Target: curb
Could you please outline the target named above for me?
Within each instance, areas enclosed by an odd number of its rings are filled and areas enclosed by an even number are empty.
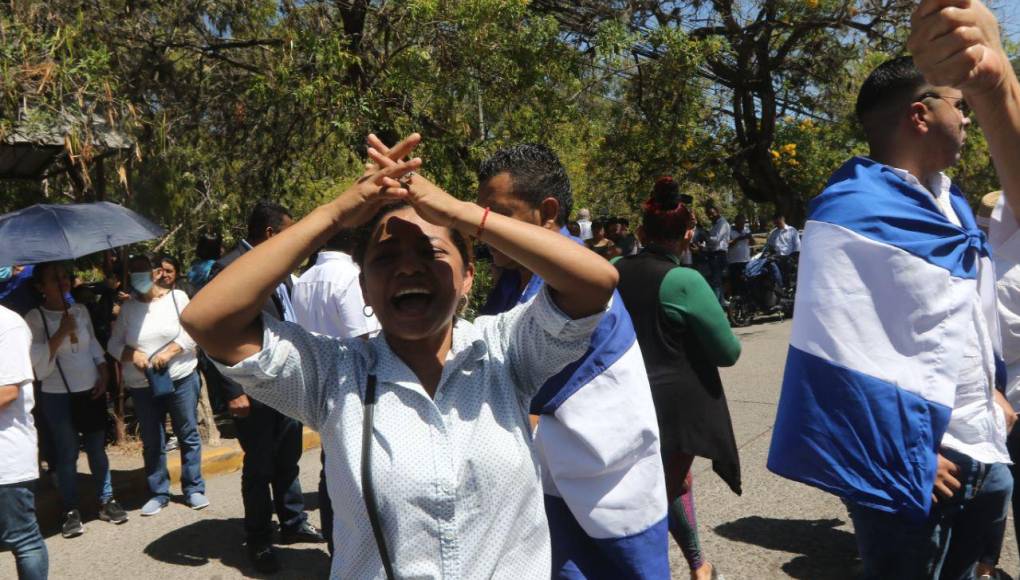
[[[216,447],[203,447],[201,470],[204,479],[239,471],[243,465],[244,452],[236,439],[231,439]],[[112,475],[115,498],[127,509],[131,509],[136,502],[144,502],[149,496],[148,484],[142,467],[128,471],[114,471]],[[55,529],[59,527],[62,514],[59,496],[54,486],[48,484],[44,487],[41,481],[36,493],[36,509],[39,523],[43,530]],[[99,507],[92,481],[89,477],[82,477],[79,469],[79,493],[83,520],[88,521],[94,519]],[[167,467],[171,481],[171,488],[179,486],[181,469],[180,454],[173,450],[167,454]],[[303,451],[321,447],[320,434],[304,426],[303,435]]]

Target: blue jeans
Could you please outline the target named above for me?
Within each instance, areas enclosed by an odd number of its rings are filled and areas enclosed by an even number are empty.
[[[174,393],[163,397],[154,397],[150,387],[130,389],[142,436],[144,466],[149,487],[154,498],[169,501],[170,479],[167,471],[164,423],[168,412],[170,416],[173,430],[179,441],[181,456],[181,484],[185,497],[195,493],[205,493],[205,485],[201,473],[201,441],[197,426],[197,407],[201,383],[197,372],[193,372],[187,376],[174,382]]]
[[[0,547],[12,550],[15,556],[19,580],[45,580],[48,576],[48,552],[38,525],[35,509],[35,499],[34,495],[35,481],[0,485]]]
[[[68,393],[52,393],[40,392],[39,399],[43,417],[53,441],[53,453],[59,494],[65,511],[79,508],[79,497],[77,485],[77,461],[80,441],[83,442],[90,469],[101,505],[110,500],[113,494],[109,461],[105,451],[105,432],[101,430],[81,434],[81,440],[72,422],[70,405],[71,399]]]
[[[866,580],[893,578],[925,578],[947,580],[971,578],[975,564],[988,552],[988,544],[997,541],[1001,545],[1007,508],[1012,490],[1012,477],[1006,464],[983,464],[955,451],[943,449],[942,454],[960,468],[957,477],[962,486],[951,499],[942,499],[934,505],[927,521],[914,522],[896,514],[871,509],[848,501],[846,505],[854,525],[857,544],[864,568],[863,575]]]

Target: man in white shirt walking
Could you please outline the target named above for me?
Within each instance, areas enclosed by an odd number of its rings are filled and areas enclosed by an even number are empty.
[[[752,237],[750,229],[747,225],[745,215],[737,215],[734,225],[730,230],[729,245],[727,256],[731,293],[735,295],[743,292],[742,275],[747,263],[750,259],[750,244]]]
[[[0,499],[0,547],[14,552],[19,580],[45,580],[48,576],[48,552],[38,525],[35,509],[35,483],[39,476],[37,457],[38,450],[36,430],[31,412],[34,405],[33,386],[33,372],[30,355],[32,336],[27,324],[13,311],[0,306],[0,406]]]
[[[292,300],[297,323],[307,330],[320,334],[341,338],[369,337],[381,329],[375,316],[366,306],[360,284],[360,270],[352,258],[355,240],[354,231],[345,230],[328,240],[324,249],[317,256],[315,265],[308,269],[293,285]],[[334,554],[333,531],[333,511],[325,476],[325,453],[321,458],[323,463],[318,490],[321,527],[330,554]]]
[[[837,171],[826,190],[813,201],[809,223],[812,244],[802,256],[807,277],[798,288],[798,309],[769,460],[769,470],[839,494],[848,506],[866,578],[972,578],[973,568],[1004,528],[1006,507],[1012,487],[1005,436],[1016,417],[995,385],[999,381],[994,290],[989,288],[992,266],[967,201],[943,172],[958,162],[969,121],[960,90],[928,83],[908,56],[884,62],[871,73],[860,90],[856,110],[870,146],[869,158],[853,158]],[[894,374],[909,365],[919,365],[908,374]]]
[[[593,238],[592,229],[592,223],[589,209],[585,208],[581,208],[578,212],[578,218],[577,222],[580,228],[580,237],[582,241],[587,241]]]
[[[721,216],[720,212],[713,204],[707,208],[707,215],[711,223],[711,227],[706,237],[706,251],[708,256],[709,276],[708,281],[720,303],[725,307],[725,301],[723,295],[723,284],[727,267],[727,255],[730,242],[731,227],[727,220]]]

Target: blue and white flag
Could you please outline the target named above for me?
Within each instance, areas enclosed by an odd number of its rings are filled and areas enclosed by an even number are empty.
[[[656,415],[647,375],[632,323],[619,295],[614,293],[611,306],[593,335],[587,354],[547,381],[532,402],[531,413],[541,415],[534,442],[540,459],[546,508],[552,538],[553,578],[602,579],[669,579],[667,502]],[[531,300],[545,282],[535,275],[522,292],[519,276],[508,270],[494,289],[482,313],[493,314]]]
[[[889,167],[864,158],[854,158],[837,171],[822,194],[812,200],[803,238],[791,341],[767,468],[779,475],[823,489],[855,503],[921,520],[930,510],[938,449],[952,412],[960,369],[976,364],[963,347],[976,331],[975,313],[986,319],[995,353],[987,353],[985,369],[990,381],[1003,384],[993,273],[989,248],[965,199],[954,186],[950,202],[962,225],[954,225],[939,209],[932,194],[915,183],[908,182]]]

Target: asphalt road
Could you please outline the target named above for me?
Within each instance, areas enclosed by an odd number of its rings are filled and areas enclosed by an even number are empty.
[[[851,525],[840,502],[827,494],[768,474],[765,466],[789,332],[789,323],[766,323],[739,330],[745,349],[737,366],[722,371],[742,460],[744,494],[737,498],[702,460],[695,464],[695,493],[703,551],[728,580],[790,578],[818,580],[855,578],[858,567]],[[137,504],[128,505],[132,520],[120,527],[96,521],[86,522],[87,534],[67,541],[49,529],[48,542],[52,579],[225,579],[255,577],[244,556],[239,472],[214,478],[207,483],[211,507],[196,513],[177,501],[155,518],[140,518]],[[323,547],[312,545],[281,546],[280,555],[284,570],[277,578],[326,578],[329,561]],[[319,467],[318,451],[310,451],[302,458],[302,483],[309,507],[314,508]],[[1011,522],[1002,557],[1002,567],[1015,577],[1020,568]],[[688,578],[687,566],[675,544],[670,548],[675,579]],[[0,552],[0,579],[15,578],[13,555]],[[311,521],[318,525],[318,511],[311,512]]]

